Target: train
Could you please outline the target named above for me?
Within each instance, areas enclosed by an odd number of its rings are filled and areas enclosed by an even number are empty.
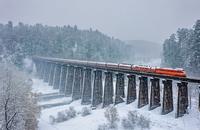
[[[137,72],[146,73],[156,74],[168,76],[182,77],[186,77],[186,73],[184,69],[178,68],[179,69],[166,68],[154,67],[139,65],[135,65],[123,63],[117,64],[119,63],[110,63],[100,62],[88,61],[84,61],[74,60],[70,62],[72,63],[88,66],[99,68],[104,68],[113,70],[112,69],[128,70]]]
[[[114,68],[118,69],[129,70],[137,72],[145,73],[156,74],[168,76],[181,77],[186,77],[186,73],[185,70],[181,69],[182,68],[177,69],[167,68],[154,67],[139,65],[123,64],[107,63],[105,64],[106,68]],[[97,65],[97,67],[100,66],[102,66],[102,64],[100,65],[97,63],[96,67]]]
[[[161,75],[177,77],[186,77],[186,73],[184,69],[179,68],[179,69],[166,68],[154,67],[139,65],[135,65],[123,63],[117,64],[119,63],[112,63],[100,62],[90,61],[76,60],[66,59],[52,58],[51,61],[55,61],[64,63],[69,64],[80,66],[91,67],[95,68],[115,70],[118,69],[122,70],[138,72],[143,73],[157,74]]]

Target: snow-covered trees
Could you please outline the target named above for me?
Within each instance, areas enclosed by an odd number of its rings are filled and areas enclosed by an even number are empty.
[[[107,119],[107,123],[105,124],[100,125],[98,126],[98,130],[113,130],[118,128],[118,124],[117,124],[120,119],[119,118],[118,112],[116,108],[113,106],[109,106],[104,113],[105,118]]]
[[[33,55],[45,56],[67,58],[72,58],[76,59],[89,60],[108,61],[117,62],[126,58],[124,55],[126,52],[126,45],[122,41],[113,38],[101,33],[97,30],[93,31],[92,29],[88,30],[79,30],[76,25],[75,27],[67,26],[59,27],[45,26],[40,24],[32,25],[28,25],[21,23],[13,27],[13,23],[9,20],[8,24],[0,24],[0,50],[4,47],[5,53],[3,54],[4,58],[8,59],[17,65],[17,66],[22,67],[22,62],[24,58],[29,57]]]
[[[91,114],[91,109],[87,107],[83,107],[81,112],[81,116],[85,117],[86,116]]]
[[[116,108],[112,106],[113,107],[108,107],[105,112],[104,115],[105,113],[106,120],[107,118],[109,128],[117,128],[117,123],[119,120],[119,116]]]
[[[51,115],[49,116],[49,120],[50,124],[54,125],[52,124],[57,123],[58,123],[66,121],[71,119],[75,117],[76,117],[77,113],[78,112],[74,109],[75,108],[71,106],[72,107],[68,107],[70,108],[65,110],[66,111],[60,111],[58,112],[56,117],[55,117]]]
[[[122,126],[126,129],[130,129],[130,130],[135,128],[137,124],[138,113],[135,111],[129,111],[128,113],[128,117],[123,119],[122,120]]]
[[[120,124],[120,120],[117,109],[116,107],[111,106],[107,108],[104,114],[106,119],[107,119],[107,122],[98,126],[98,130],[117,130],[118,128],[121,129],[128,130],[132,130],[140,128],[141,130],[150,129],[151,121],[147,117],[140,114],[136,111],[130,111],[127,113],[127,117],[121,119],[121,123]]]
[[[190,46],[192,42],[193,34],[194,31],[191,29],[181,28],[183,29],[178,29],[177,34],[178,41],[179,47],[179,59],[181,59],[177,62],[179,62],[179,66],[182,67],[189,69],[188,62],[191,55],[192,50],[191,52],[190,47]]]
[[[187,28],[178,29],[177,33],[176,34],[172,34],[169,39],[166,39],[163,45],[163,58],[162,60],[163,66],[175,68],[184,68],[190,73],[198,75],[200,74],[200,69],[199,71],[200,63],[200,20],[197,20],[196,25],[195,23],[194,29],[185,29]]]
[[[194,32],[193,41],[191,47],[192,52],[191,57],[190,65],[196,73],[200,74],[200,68],[199,70],[200,66],[200,20],[197,20],[197,21],[194,27]]]
[[[31,87],[32,83],[31,80],[27,80],[27,79],[23,73],[18,71],[17,70],[14,66],[8,65],[0,64],[0,74],[1,72],[0,79],[0,130],[35,130],[37,127],[37,117],[39,114],[39,108],[37,105],[36,95],[34,95],[31,91]]]
[[[177,57],[179,54],[179,50],[178,46],[179,48],[177,41],[176,43],[176,39],[175,34],[172,34],[169,39],[166,39],[163,46],[163,52],[164,50],[163,54],[164,58],[164,62],[166,66],[169,66],[174,68],[174,67],[178,66]]]
[[[139,128],[140,126],[141,130],[146,129],[150,129],[150,123],[151,123],[149,119],[142,115],[140,115],[136,112],[138,111],[129,111],[127,117],[127,118],[122,119],[122,122],[121,122],[124,129],[127,130],[135,130],[133,129],[138,128]]]

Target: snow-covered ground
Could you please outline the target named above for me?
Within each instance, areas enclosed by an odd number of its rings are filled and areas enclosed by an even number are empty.
[[[123,103],[116,105],[116,107],[118,111],[120,119],[121,119],[127,115],[128,111],[132,111],[134,110],[143,115],[151,120],[151,130],[200,130],[200,113],[197,108],[197,104],[196,99],[192,99],[192,106],[190,110],[189,109],[189,114],[187,114],[183,117],[179,118],[175,118],[175,110],[172,112],[166,115],[161,115],[161,107],[159,107],[154,110],[150,111],[148,110],[148,106],[146,106],[140,109],[137,108],[137,100],[131,104],[127,105]],[[80,99],[69,104],[65,105],[48,108],[42,110],[41,112],[41,116],[39,119],[39,130],[97,130],[98,126],[104,123],[106,123],[106,120],[104,116],[105,108],[104,109],[100,108],[100,107],[94,110],[92,110],[92,114],[85,117],[83,117],[79,115],[74,118],[64,122],[51,125],[49,121],[49,116],[51,115],[56,116],[58,111],[59,112],[65,110],[72,106],[74,107],[76,111],[80,112],[83,107],[85,107],[85,105],[80,105]],[[55,93],[59,91],[57,90],[53,90],[51,86],[49,86],[41,80],[35,79],[33,79],[33,91],[38,93],[45,94]],[[39,104],[43,104],[41,105],[55,103],[72,100],[68,97],[63,97],[61,98],[55,99],[47,101],[40,101]],[[118,128],[119,130],[123,130],[123,129],[120,122]],[[89,107],[88,104],[87,107]]]

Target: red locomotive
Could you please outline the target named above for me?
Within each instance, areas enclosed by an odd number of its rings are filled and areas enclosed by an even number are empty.
[[[151,73],[160,74],[170,76],[182,77],[186,77],[186,74],[184,70],[182,69],[177,69],[165,68],[151,67],[138,66],[134,66],[133,65],[132,70],[144,72]]]

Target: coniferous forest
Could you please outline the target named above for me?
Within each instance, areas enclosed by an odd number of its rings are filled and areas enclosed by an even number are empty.
[[[171,35],[170,38],[166,39],[163,45],[163,57],[162,62],[163,66],[167,67],[178,68],[184,68],[187,72],[188,74],[196,76],[200,75],[200,31],[200,20],[197,20],[193,28],[191,29],[183,28],[179,28],[177,32],[176,33]]]
[[[76,25],[74,27],[70,26],[48,26],[40,24],[30,25],[19,23],[14,26],[10,20],[7,24],[0,24],[0,52],[1,60],[6,60],[10,61],[19,67],[22,67],[24,57],[25,58],[30,57],[35,55],[39,56],[54,57],[68,58],[73,59],[86,60],[99,61],[116,62],[120,62],[124,61],[124,59],[129,57],[133,57],[133,55],[128,55],[128,51],[129,47],[119,40],[108,36],[102,33],[97,30],[93,31],[92,29],[86,30],[79,30]]]

